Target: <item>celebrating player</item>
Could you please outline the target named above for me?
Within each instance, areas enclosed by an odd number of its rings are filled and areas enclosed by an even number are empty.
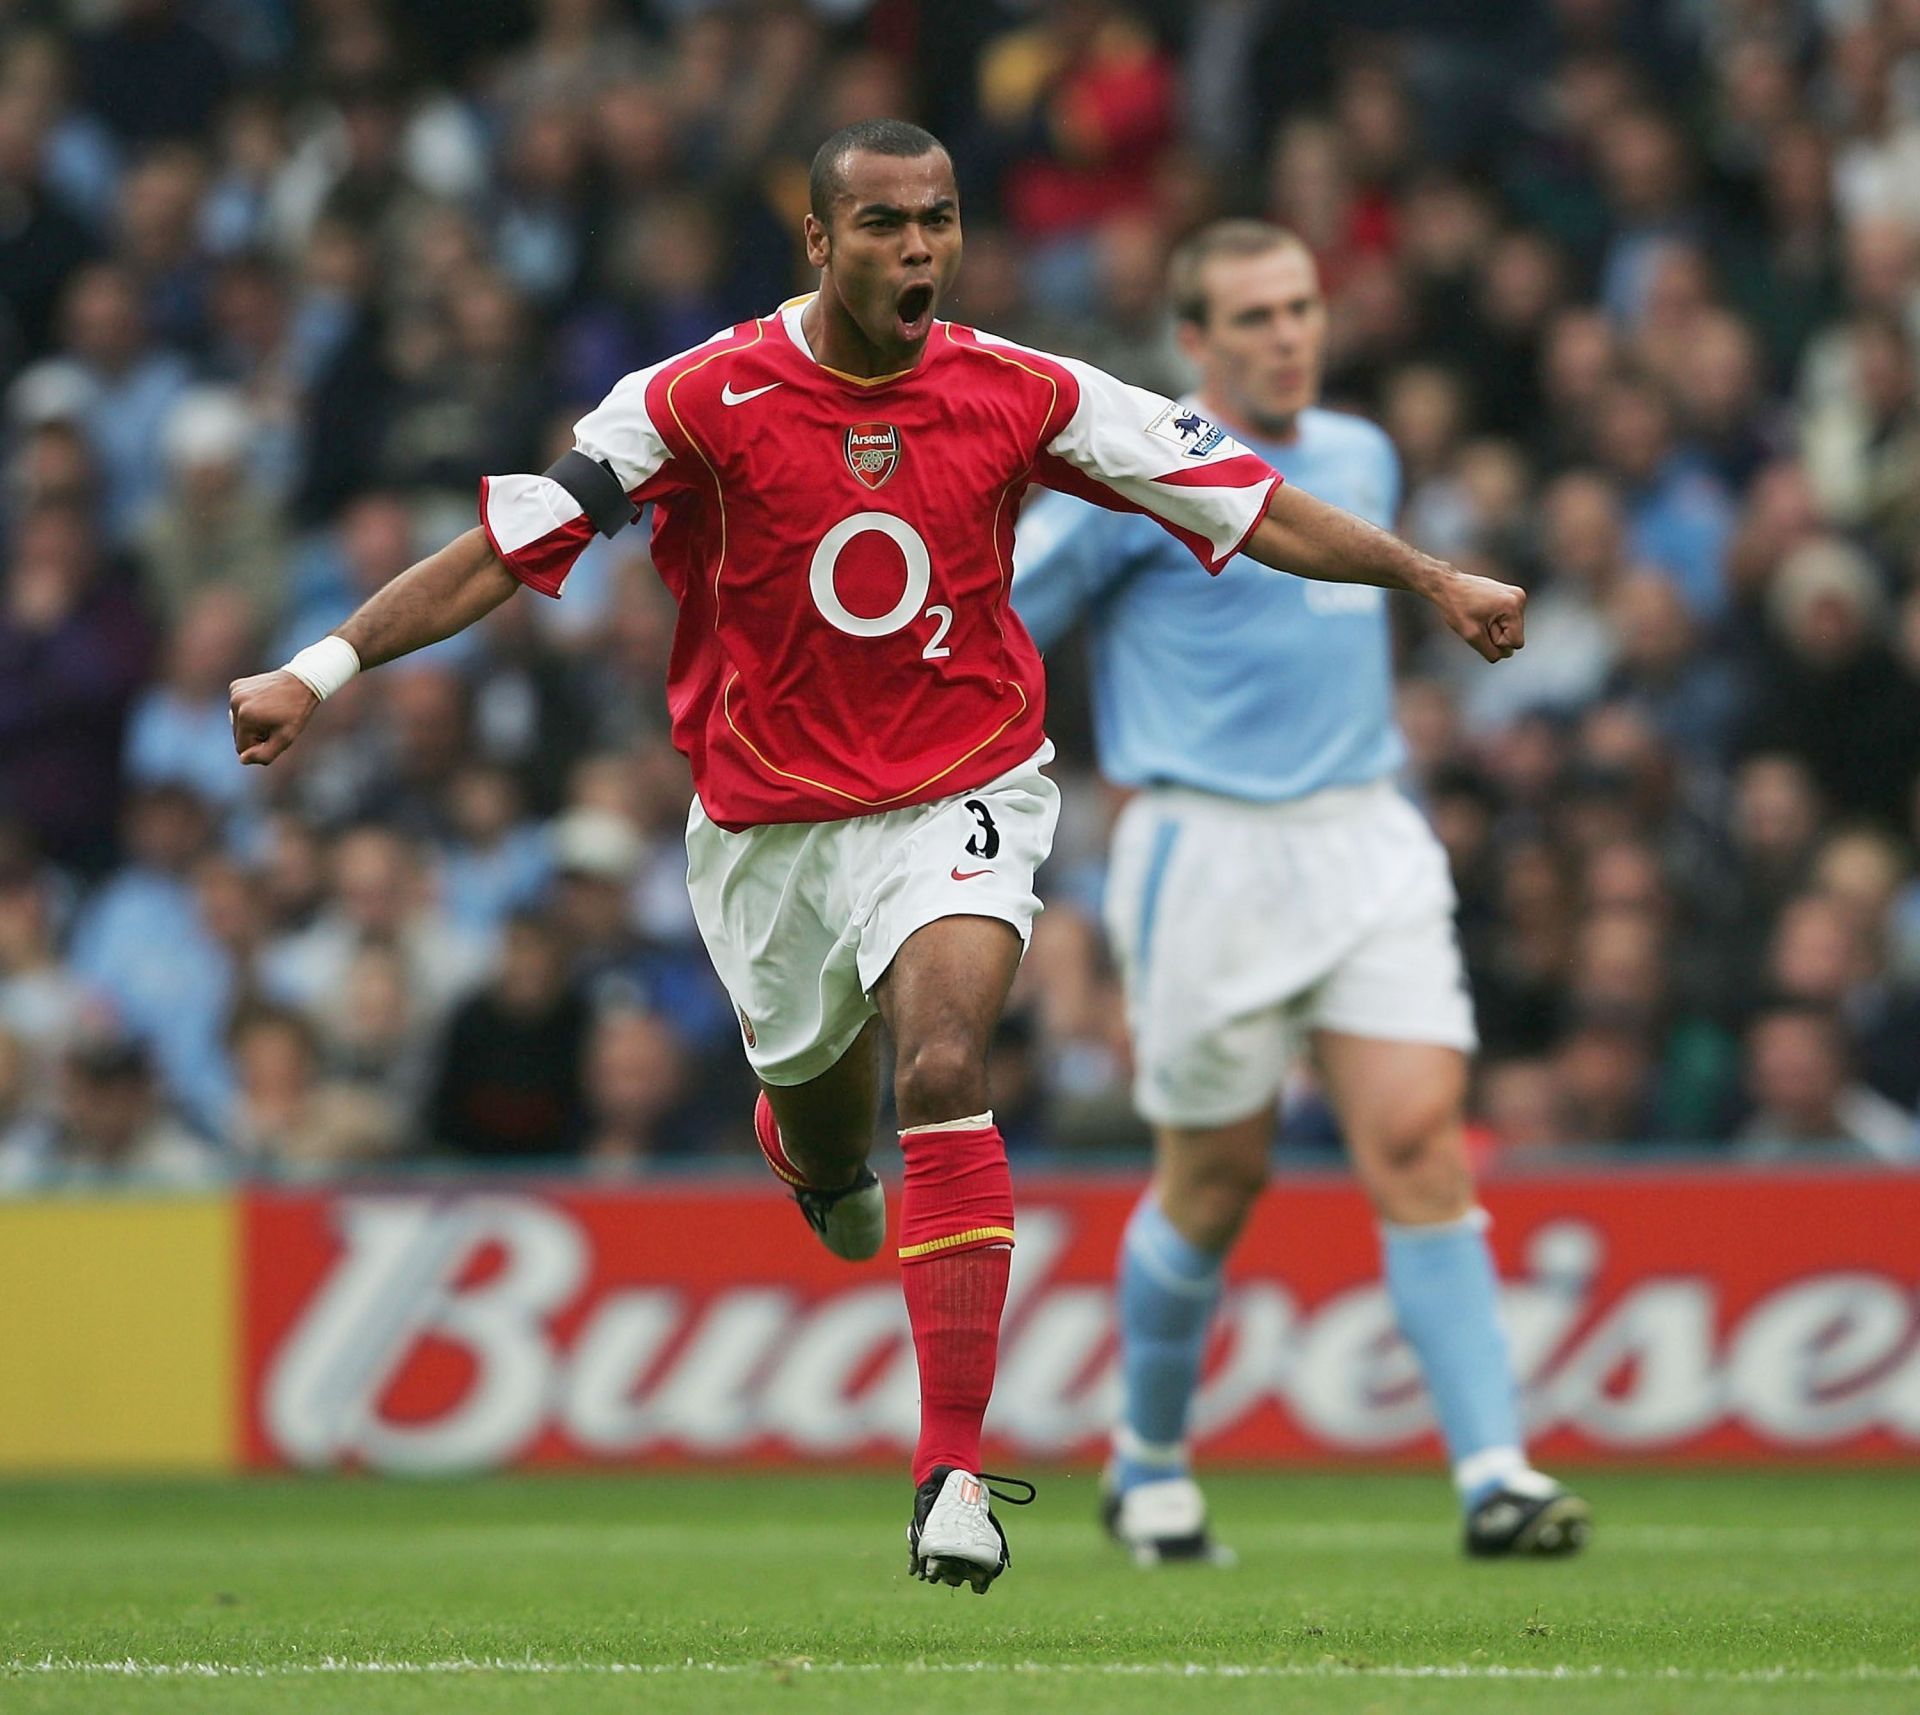
[[[242,759],[271,763],[345,678],[470,625],[523,584],[553,596],[594,531],[612,535],[651,504],[653,561],[680,607],[667,684],[674,742],[689,759],[697,796],[688,819],[689,886],[702,936],[739,1013],[747,1054],[764,1088],[754,1118],[763,1151],[829,1249],[853,1261],[875,1255],[885,1236],[884,1196],[869,1166],[878,1074],[876,1016],[890,1027],[905,1173],[897,1245],[923,1394],[909,1550],[918,1577],[984,1590],[1008,1562],[978,1463],[1015,1228],[1009,1167],[989,1106],[986,1049],[1038,907],[1031,885],[1056,823],[1039,657],[1008,603],[1014,521],[1026,487],[1036,481],[1153,518],[1210,571],[1241,552],[1321,578],[1418,590],[1489,660],[1522,644],[1522,592],[1453,569],[1291,487],[1200,414],[1102,375],[935,319],[962,252],[958,194],[946,151],[917,126],[870,120],[834,135],[814,158],[805,240],[818,292],[620,381],[548,472],[483,480],[480,527],[409,569],[283,669],[236,683],[231,706]]]
[[[1463,1148],[1462,1107],[1475,1026],[1452,921],[1455,900],[1443,849],[1393,782],[1404,752],[1392,718],[1388,620],[1379,590],[1307,584],[1236,557],[1207,588],[1137,520],[1049,495],[1022,518],[1016,550],[1015,606],[1043,650],[1088,615],[1099,761],[1111,781],[1138,789],[1115,828],[1106,915],[1127,988],[1139,1112],[1155,1126],[1156,1175],[1127,1227],[1118,1265],[1125,1404],[1105,1487],[1108,1527],[1142,1565],[1180,1558],[1222,1560],[1187,1460],[1186,1425],[1224,1260],[1265,1181],[1280,1086],[1306,1036],[1382,1230],[1388,1293],[1428,1381],[1466,1514],[1466,1547],[1477,1555],[1575,1550],[1588,1532],[1587,1504],[1530,1469],[1522,1449],[1515,1384],[1497,1315],[1496,1282]],[[1292,481],[1385,525],[1397,509],[1399,467],[1387,436],[1368,422],[1315,407],[1327,314],[1312,256],[1292,234],[1260,222],[1224,221],[1180,246],[1169,269],[1181,344],[1201,377],[1193,408],[1238,437]],[[1257,535],[1247,554],[1272,564]]]

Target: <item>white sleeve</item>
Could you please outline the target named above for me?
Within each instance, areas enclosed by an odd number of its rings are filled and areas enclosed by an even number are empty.
[[[1046,447],[1036,476],[1046,485],[1067,490],[1109,509],[1149,514],[1189,548],[1209,571],[1218,571],[1240,548],[1264,515],[1271,490],[1281,480],[1267,463],[1193,408],[1119,381],[1095,367],[1073,359],[1055,359],[1077,380],[1080,399],[1066,424]]]
[[[580,499],[552,475],[512,474],[482,478],[480,494],[481,522],[495,551],[523,584],[554,597],[595,530]],[[574,451],[605,468],[624,495],[638,502],[672,457],[650,415],[647,397],[652,381],[676,359],[625,376],[600,404],[576,424]]]

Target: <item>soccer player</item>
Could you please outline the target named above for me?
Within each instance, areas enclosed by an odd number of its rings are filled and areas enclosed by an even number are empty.
[[[1155,1127],[1155,1176],[1127,1226],[1117,1268],[1125,1398],[1105,1487],[1108,1527],[1139,1563],[1230,1558],[1212,1540],[1186,1448],[1188,1416],[1225,1258],[1264,1184],[1281,1084],[1306,1039],[1381,1227],[1388,1292],[1435,1404],[1476,1555],[1575,1550],[1587,1534],[1587,1504],[1531,1470],[1523,1454],[1515,1385],[1497,1312],[1496,1281],[1463,1147],[1462,1107],[1475,1026],[1452,920],[1455,900],[1443,849],[1393,782],[1404,752],[1392,715],[1388,620],[1381,591],[1276,577],[1258,539],[1209,586],[1191,577],[1138,520],[1048,495],[1023,517],[1016,546],[1015,607],[1043,650],[1088,616],[1098,759],[1109,780],[1137,789],[1115,828],[1105,916],[1127,989],[1139,1111]],[[1304,488],[1385,526],[1396,512],[1400,473],[1389,439],[1372,423],[1316,407],[1327,314],[1312,256],[1294,235],[1257,221],[1225,221],[1194,235],[1170,259],[1170,282],[1180,341],[1201,382],[1191,405]]]
[[[270,763],[346,677],[468,626],[523,585],[553,596],[594,531],[612,534],[652,505],[652,559],[680,607],[667,684],[674,740],[692,765],[688,885],[705,944],[738,1010],[747,1055],[764,1087],[754,1118],[763,1152],[829,1250],[854,1261],[875,1255],[885,1236],[884,1196],[869,1166],[878,1074],[876,1016],[889,1026],[905,1178],[896,1244],[923,1392],[909,1556],[918,1577],[985,1590],[1007,1561],[979,1468],[979,1430],[992,1385],[1014,1226],[1009,1166],[988,1105],[987,1047],[1034,918],[1033,872],[1049,850],[1058,804],[1042,727],[1043,667],[1008,602],[1014,522],[1024,490],[1036,480],[1153,518],[1210,571],[1240,552],[1332,580],[1417,589],[1488,660],[1522,644],[1522,592],[1448,567],[1290,486],[1201,415],[1098,373],[935,319],[961,258],[959,199],[947,152],[917,126],[872,120],[835,134],[815,156],[805,240],[818,292],[624,379],[577,427],[577,444],[545,473],[483,479],[479,526],[393,580],[336,631],[275,672],[236,682],[231,707],[243,761]]]

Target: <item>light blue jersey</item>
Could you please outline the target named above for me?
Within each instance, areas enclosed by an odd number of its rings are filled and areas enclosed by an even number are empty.
[[[1095,739],[1104,776],[1121,785],[1174,784],[1265,803],[1291,800],[1328,787],[1365,783],[1394,774],[1405,751],[1394,718],[1386,592],[1370,586],[1326,584],[1282,574],[1239,556],[1212,579],[1149,517],[1109,512],[1052,492],[1027,509],[1017,530],[1013,595],[1017,611],[1043,652],[1057,643],[1083,615],[1089,623]],[[1280,445],[1239,437],[1286,478],[1315,496],[1387,528],[1393,523],[1401,488],[1397,457],[1385,432],[1362,418],[1315,408],[1301,412],[1294,441]]]

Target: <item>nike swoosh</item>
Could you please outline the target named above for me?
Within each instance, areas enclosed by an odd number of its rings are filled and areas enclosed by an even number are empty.
[[[730,380],[724,384],[721,397],[724,405],[733,406],[747,402],[779,387],[782,383],[774,382],[752,390],[736,393],[732,388]]]
[[[963,881],[973,879],[983,874],[991,873],[990,869],[983,869],[962,873],[956,865],[950,872],[950,878],[956,881]]]

